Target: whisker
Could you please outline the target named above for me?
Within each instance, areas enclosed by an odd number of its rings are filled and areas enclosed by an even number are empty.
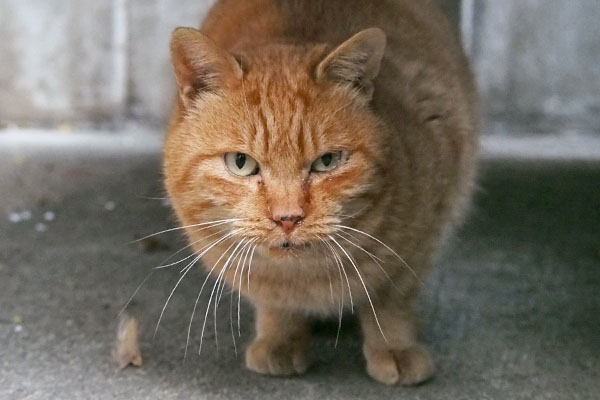
[[[354,213],[350,215],[340,214],[338,214],[339,217],[343,217],[340,219],[353,219],[362,212],[370,206],[368,205],[366,205]]]
[[[211,249],[216,245],[222,242],[221,238],[222,239],[224,239],[232,235],[229,233],[220,238],[208,244],[199,250],[194,253],[196,254],[200,253],[203,255]],[[179,271],[182,273],[188,268],[190,264],[187,265]],[[238,229],[235,233],[243,231],[243,229]]]
[[[215,290],[218,284],[232,257],[235,252],[235,248],[223,266],[211,291],[205,314],[201,333],[200,344],[198,354],[200,354],[202,349],[204,333],[206,325],[207,319],[208,314],[210,310],[210,307]],[[215,336],[215,340],[218,347],[217,337]],[[216,319],[215,321],[215,334],[216,336]],[[236,246],[236,250],[238,248],[241,242]],[[232,244],[230,248],[234,245]]]
[[[333,247],[333,246],[326,241],[323,242],[330,248],[330,249],[340,268],[345,277],[348,289],[351,306],[351,311],[353,315],[354,313],[353,296],[352,297],[350,282],[342,260],[340,256],[337,252]]]
[[[367,233],[357,229],[342,225],[334,225],[335,227],[343,229],[347,229],[364,235],[370,238],[386,248],[389,251],[399,260],[405,265],[414,276],[422,285],[423,282],[419,278],[415,271],[410,266],[399,254],[386,244],[377,238]]]
[[[218,350],[217,322],[217,310],[219,302],[220,297],[219,292],[221,289],[221,295],[226,283],[224,277],[228,269],[230,268],[232,259],[235,260],[234,256],[240,247],[247,239],[242,239],[235,248],[225,263],[217,278],[217,289],[215,293],[214,312],[214,319],[215,341]],[[210,299],[209,301],[209,308],[210,306]],[[220,280],[221,284],[218,284]]]
[[[154,267],[154,269],[162,269],[170,267],[181,263],[182,262],[187,260],[200,252],[210,245],[205,246],[197,251],[196,251],[182,259],[178,260],[178,261],[163,265],[163,263],[171,258],[177,254],[188,248],[193,246],[198,243],[209,238],[217,235],[224,232],[229,231],[229,228],[226,228],[214,233],[207,236],[201,238],[193,242],[179,250],[175,253],[170,256],[166,259],[158,266]]]
[[[248,292],[250,292],[250,286],[251,268],[252,262],[254,254],[255,249],[256,251],[257,244],[255,244],[251,253],[248,266],[247,281],[248,288]]]
[[[336,233],[336,237],[337,236],[352,244],[354,246],[359,249],[370,257],[371,259],[380,263],[385,263],[385,260],[384,260],[379,257],[368,251],[363,247],[351,241],[346,237],[341,235],[342,234],[346,235],[356,240],[356,242],[360,242],[360,240],[355,236],[350,233],[343,231],[338,232],[340,233]]]
[[[125,304],[121,309],[117,315],[119,318],[122,314],[127,308],[133,299],[141,288],[145,283],[152,275],[154,272],[154,270],[151,270],[141,282],[137,287],[133,293],[129,298]]]
[[[379,261],[380,261],[384,262],[379,258],[359,245],[358,245],[345,237],[339,234],[335,235],[344,240],[360,250],[366,253],[379,268],[388,280],[396,290],[402,294],[404,292],[400,290],[395,283],[390,277],[386,270],[382,267]]]
[[[336,350],[340,336],[340,332],[342,329],[342,315],[344,311],[344,278],[342,278],[342,271],[336,259],[336,265],[338,269],[340,276],[340,297],[338,312],[338,327],[337,332],[335,336],[335,343],[333,346]],[[326,249],[328,248],[333,255],[333,251],[325,240],[319,236],[317,236],[319,240],[324,244],[323,248]]]
[[[165,259],[160,263],[161,265],[154,267],[146,276],[139,285],[138,285],[133,293],[119,312],[117,316],[120,316],[127,308],[133,299],[137,294],[141,288],[146,282],[153,274],[155,269],[165,268],[174,265],[178,264],[198,254],[198,252],[195,252],[185,258],[173,263],[166,265],[162,265],[166,261],[173,257],[182,251],[192,246],[200,241],[225,231],[229,229],[225,229],[213,234],[209,235],[182,248]]]
[[[230,307],[229,311],[230,321],[230,326],[232,338],[234,349],[236,356],[238,355],[237,351],[237,347],[235,337],[233,323],[233,297],[235,286],[235,280],[237,276],[243,256],[247,248],[248,250],[255,239],[250,239],[242,248],[240,251],[238,261],[234,273],[232,280],[232,287],[230,293]]]
[[[130,242],[128,243],[130,244],[142,241],[151,237],[170,232],[183,229],[200,226],[204,226],[219,223],[225,223],[241,221],[246,219],[233,218],[235,219],[228,219],[213,221],[206,222],[178,227],[168,229],[148,235]]]
[[[184,359],[186,358],[188,349],[191,330],[192,325],[196,309],[200,298],[204,288],[210,277],[212,273],[218,264],[225,255],[236,243],[232,243],[222,254],[216,261],[213,266],[207,274],[205,279],[202,284],[197,296],[193,309],[188,327],[185,351],[184,354]],[[202,341],[202,336],[201,339]]]
[[[243,276],[243,272],[245,268],[246,261],[248,257],[252,247],[248,247],[248,249],[244,256],[244,259],[242,263],[242,267],[240,271],[238,289],[237,315],[238,337],[241,337],[241,326],[240,322],[241,316],[240,318],[241,302],[241,289]],[[253,243],[257,242],[259,238],[256,238]],[[235,286],[235,281],[234,284]]]
[[[336,259],[336,265],[338,269],[340,279],[339,284],[340,282],[340,291],[338,313],[338,326],[336,334],[336,340],[335,338],[334,348],[337,348],[340,333],[341,329],[342,319],[344,300],[344,290],[342,274],[341,270]],[[327,249],[326,243],[324,239],[320,237],[317,238],[322,242],[323,249]],[[330,281],[330,286],[332,301],[333,303],[333,292],[331,286],[331,278]],[[329,264],[329,256],[327,259]],[[329,251],[332,252],[330,248],[329,247]]]
[[[184,268],[185,272],[181,275],[175,286],[172,290],[165,303],[161,311],[153,336],[153,338],[155,337],[157,332],[165,310],[169,302],[177,288],[186,275],[190,271],[197,261],[215,246],[219,243],[236,234],[243,230],[239,229],[234,231],[233,231],[221,238],[214,242],[209,248],[205,250]]]
[[[361,275],[359,270],[354,261],[343,247],[330,235],[327,235],[342,251],[346,256],[351,263],[355,270],[358,276],[365,291],[365,293],[369,302],[376,322],[382,336],[387,343],[388,341],[380,325],[379,320],[369,293],[367,289],[366,285]]]

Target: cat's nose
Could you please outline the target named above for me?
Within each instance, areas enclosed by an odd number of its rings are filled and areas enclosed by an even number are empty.
[[[294,230],[295,227],[302,221],[303,217],[302,215],[278,215],[273,215],[273,219],[276,223],[282,227],[285,233],[289,233]]]

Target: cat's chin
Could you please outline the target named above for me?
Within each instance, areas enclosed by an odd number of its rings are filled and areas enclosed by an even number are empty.
[[[310,243],[295,243],[287,241],[277,245],[268,247],[268,253],[270,257],[282,259],[281,258],[297,257],[305,251],[309,246],[310,248]]]

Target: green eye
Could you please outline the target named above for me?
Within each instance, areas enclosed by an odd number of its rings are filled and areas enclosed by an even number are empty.
[[[237,176],[244,177],[255,175],[259,172],[259,167],[257,161],[248,155],[244,153],[235,153],[226,153],[224,158],[226,166],[233,174]]]
[[[340,151],[338,152],[333,152],[325,153],[312,163],[311,168],[311,172],[327,172],[335,169],[338,165],[342,157],[342,152]]]

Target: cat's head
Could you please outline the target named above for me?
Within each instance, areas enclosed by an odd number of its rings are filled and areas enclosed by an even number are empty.
[[[386,159],[380,122],[370,109],[374,78],[378,75],[385,46],[385,34],[377,28],[363,30],[334,49],[318,44],[310,46],[275,45],[263,46],[238,54],[231,54],[221,49],[211,40],[195,29],[181,28],[172,33],[171,52],[179,93],[178,109],[173,118],[165,149],[165,169],[166,185],[180,220],[187,225],[232,219],[227,225],[241,237],[255,240],[274,255],[282,256],[309,245],[334,232],[341,219],[366,207],[375,195],[374,182]]]

